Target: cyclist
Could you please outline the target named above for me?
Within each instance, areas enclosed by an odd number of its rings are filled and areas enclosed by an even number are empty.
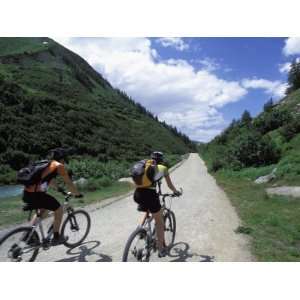
[[[54,211],[54,216],[53,229],[54,235],[52,241],[51,240],[52,245],[58,245],[63,243],[68,239],[59,234],[60,227],[63,215],[63,209],[59,202],[52,196],[47,193],[49,185],[55,189],[60,190],[54,180],[57,175],[60,175],[63,179],[69,190],[73,194],[77,197],[82,197],[82,194],[78,190],[71,180],[69,175],[65,168],[64,164],[67,162],[68,150],[63,148],[57,148],[50,151],[50,163],[48,167],[44,170],[41,177],[41,181],[37,184],[25,187],[23,197],[23,201],[27,204],[34,209],[39,209],[42,216],[47,210]],[[33,224],[35,220],[36,216],[35,215],[31,222]]]
[[[164,177],[168,186],[173,192],[177,196],[182,195],[174,186],[169,175],[168,168],[163,165],[164,160],[164,156],[162,152],[156,151],[151,154],[151,158],[156,164],[153,184],[149,187],[136,188],[134,195],[134,200],[138,205],[138,210],[145,213],[141,220],[140,225],[144,223],[147,216],[148,212],[150,212],[155,220],[156,228],[157,232],[158,246],[159,251],[158,256],[163,257],[167,255],[167,250],[164,245],[165,245],[164,238],[164,224],[162,211],[158,193],[156,187],[157,183]]]

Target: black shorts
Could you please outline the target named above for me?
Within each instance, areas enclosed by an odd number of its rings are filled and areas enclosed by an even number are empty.
[[[156,213],[161,210],[161,206],[158,194],[157,194],[156,190],[152,189],[138,188],[135,190],[134,197],[134,201],[138,204],[138,208],[136,208],[140,211],[148,212],[149,211],[152,213]]]
[[[23,197],[23,201],[27,204],[29,204],[33,209],[37,209],[41,208],[53,211],[57,210],[61,205],[60,204],[55,198],[48,194],[44,192],[28,192],[24,191]]]

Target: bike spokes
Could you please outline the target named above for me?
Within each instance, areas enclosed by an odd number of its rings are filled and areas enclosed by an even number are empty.
[[[71,213],[64,222],[62,228],[62,234],[66,237],[68,237],[68,240],[63,244],[66,246],[71,248],[77,246],[84,241],[89,232],[91,224],[90,215],[89,217],[88,213],[83,210],[78,210],[76,211]]]
[[[131,255],[132,256],[129,256],[127,261],[136,261],[140,262],[147,261],[148,259],[148,252],[146,244],[144,240],[136,240],[133,245],[134,245],[132,250],[130,251]]]
[[[11,261],[17,262],[26,261],[33,261],[38,253],[40,244],[38,236],[36,232],[27,227],[28,228],[19,228],[12,231],[2,238],[0,242],[0,262]]]
[[[149,261],[150,253],[151,249],[148,241],[148,237],[146,231],[141,228],[134,231],[129,238],[126,244],[125,249],[123,255],[123,261],[132,262],[140,262]]]

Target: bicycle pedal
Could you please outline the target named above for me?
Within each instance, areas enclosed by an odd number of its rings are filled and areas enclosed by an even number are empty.
[[[43,250],[48,250],[51,246],[50,239],[45,239],[44,241],[43,239],[42,246]]]

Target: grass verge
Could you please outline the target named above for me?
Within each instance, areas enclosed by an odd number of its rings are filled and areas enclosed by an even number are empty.
[[[253,177],[255,178],[256,173],[263,171],[258,169],[254,170],[239,172],[221,171],[213,174],[219,184],[225,191],[231,200],[237,211],[242,221],[243,225],[237,232],[250,234],[251,238],[251,249],[258,261],[300,261],[300,199],[282,196],[268,196],[264,189],[269,185],[258,185],[253,183]]]
[[[93,203],[95,203],[108,198],[118,196],[126,193],[132,190],[132,185],[128,183],[124,182],[116,182],[111,185],[107,187],[102,188],[101,190],[97,190],[92,192],[84,192],[84,198],[80,199],[72,198],[71,203],[74,207],[83,206]],[[16,197],[2,198],[0,200],[0,227],[4,227],[11,224],[20,223],[26,221],[28,214],[22,211],[22,207],[23,203],[21,199],[21,195]],[[56,197],[57,201],[58,199],[62,204],[63,200],[63,196],[55,192],[50,193]]]

